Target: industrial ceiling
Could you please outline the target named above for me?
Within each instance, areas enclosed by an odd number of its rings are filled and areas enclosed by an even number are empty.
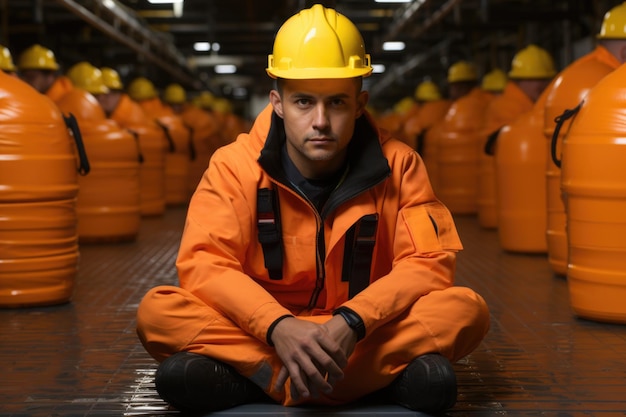
[[[559,68],[572,60],[578,51],[584,50],[597,32],[604,13],[622,1],[614,0],[414,0],[408,3],[379,3],[374,0],[307,1],[303,0],[185,0],[176,4],[153,4],[147,0],[0,0],[1,43],[9,48],[16,59],[21,51],[34,43],[39,43],[53,50],[64,69],[84,59],[97,66],[109,66],[117,69],[126,82],[139,75],[149,77],[160,89],[172,82],[179,82],[190,92],[205,90],[236,100],[245,101],[254,96],[265,96],[272,85],[265,69],[276,31],[285,20],[299,10],[319,3],[336,9],[357,24],[364,37],[366,48],[374,64],[384,65],[385,71],[366,80],[374,106],[385,108],[413,92],[417,84],[427,77],[444,87],[446,70],[456,59],[474,60],[483,74],[495,66],[507,70],[515,52],[530,43],[536,43],[552,52]],[[402,41],[406,47],[401,51],[383,51],[383,42]],[[218,74],[215,66],[221,64],[235,65],[236,73]],[[194,51],[195,42],[205,42],[205,51]]]

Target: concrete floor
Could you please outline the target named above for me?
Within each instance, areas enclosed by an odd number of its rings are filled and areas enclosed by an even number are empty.
[[[185,208],[168,208],[163,216],[143,219],[139,238],[133,243],[81,245],[80,269],[72,302],[58,306],[0,310],[0,416],[161,416],[178,414],[161,401],[154,390],[153,379],[156,363],[144,351],[135,334],[135,312],[140,299],[152,286],[177,282],[174,263],[185,214]],[[626,326],[580,320],[571,313],[566,279],[553,275],[545,255],[524,255],[505,253],[498,244],[497,231],[481,229],[475,217],[468,216],[455,219],[466,250],[459,255],[458,284],[472,287],[488,301],[492,316],[492,328],[482,345],[472,354],[455,364],[459,386],[458,403],[445,415],[453,417],[514,416],[626,416]],[[335,409],[297,408],[253,404],[215,413],[210,416],[384,416],[403,417],[424,415],[395,406],[358,404]]]

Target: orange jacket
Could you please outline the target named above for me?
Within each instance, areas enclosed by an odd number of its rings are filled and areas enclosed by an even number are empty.
[[[349,151],[349,171],[326,203],[329,209],[321,216],[294,187],[285,182],[280,160],[284,137],[281,120],[268,105],[256,119],[250,133],[239,135],[236,141],[217,150],[190,203],[177,261],[180,285],[232,320],[245,331],[264,341],[269,326],[280,317],[288,314],[305,315],[328,314],[342,304],[360,314],[368,331],[372,331],[404,311],[422,296],[434,290],[452,286],[457,251],[462,249],[451,215],[433,194],[423,163],[417,153],[406,145],[377,130],[368,115],[359,119]],[[378,213],[378,223],[369,286],[349,300],[347,282],[341,282],[346,231],[363,216]],[[276,189],[279,202],[284,251],[283,280],[271,280],[264,265],[263,251],[257,237],[257,191],[269,187]]]

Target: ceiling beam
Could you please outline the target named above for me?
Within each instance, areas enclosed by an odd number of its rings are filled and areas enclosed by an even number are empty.
[[[177,81],[187,85],[191,85],[197,88],[198,81],[191,75],[193,71],[171,41],[165,37],[149,29],[132,15],[126,8],[114,0],[94,0],[89,3],[93,10],[87,8],[74,0],[56,0],[64,7],[86,22],[115,40],[125,45],[138,54],[168,73]]]

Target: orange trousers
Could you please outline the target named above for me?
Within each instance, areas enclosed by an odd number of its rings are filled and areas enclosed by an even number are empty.
[[[172,286],[159,286],[148,292],[139,305],[137,317],[137,329],[138,335],[145,348],[158,362],[177,352],[186,351],[204,355],[227,363],[261,387],[277,402],[287,406],[309,403],[335,405],[348,403],[389,385],[414,358],[427,353],[439,353],[454,362],[473,351],[483,339],[489,328],[489,311],[482,297],[466,287],[454,287],[439,291],[434,291],[422,297],[410,308],[391,321],[370,333],[357,344],[344,371],[345,377],[337,383],[332,393],[313,399],[294,399],[290,392],[289,379],[284,390],[279,392],[272,388],[282,364],[272,347],[243,331],[233,322],[184,289]],[[330,315],[298,317],[305,320],[322,323],[330,319]]]

